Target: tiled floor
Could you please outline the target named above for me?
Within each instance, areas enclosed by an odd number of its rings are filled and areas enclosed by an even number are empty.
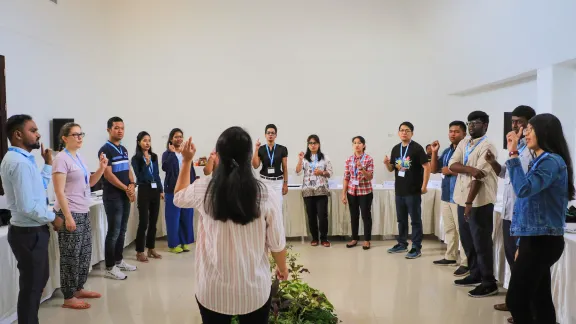
[[[453,267],[437,267],[432,265],[432,261],[443,256],[443,247],[435,240],[430,240],[425,242],[422,258],[407,261],[402,254],[390,255],[385,250],[393,245],[395,241],[374,241],[372,250],[364,251],[360,248],[346,249],[343,243],[336,243],[331,248],[315,247],[294,243],[296,252],[301,253],[301,262],[312,272],[304,278],[312,286],[325,292],[334,305],[343,323],[358,324],[384,323],[403,324],[505,324],[508,314],[494,311],[492,305],[504,301],[504,295],[480,299],[468,298],[467,289],[453,286]],[[169,323],[174,324],[201,323],[194,297],[194,252],[174,256],[164,251],[164,260],[152,260],[147,264],[139,264],[138,272],[128,273],[127,281],[115,281],[103,278],[100,269],[91,273],[87,287],[102,293],[104,298],[92,302],[92,308],[84,311],[61,309],[62,296],[58,291],[51,300],[42,304],[40,314],[41,324],[133,323]],[[133,248],[128,248],[125,254],[127,260],[135,263]],[[159,241],[159,251],[166,250],[166,241]]]

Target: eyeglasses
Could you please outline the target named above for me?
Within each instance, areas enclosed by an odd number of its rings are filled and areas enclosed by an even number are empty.
[[[476,120],[475,121],[471,121],[467,122],[467,126],[470,127],[474,126],[474,127],[478,125],[482,125],[483,123],[482,121]]]
[[[308,142],[308,145],[314,145],[318,144],[318,142]]]
[[[67,135],[73,137],[77,139],[81,139],[87,135],[83,132],[81,133],[74,133]]]
[[[276,133],[274,132],[266,132],[266,135],[276,135]]]
[[[409,129],[400,129],[399,132],[401,133],[405,133],[407,134],[413,132]]]
[[[531,133],[533,130],[532,128],[526,128],[524,129],[523,130],[523,135],[525,136]]]

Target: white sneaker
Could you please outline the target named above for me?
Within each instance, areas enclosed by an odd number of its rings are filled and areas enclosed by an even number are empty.
[[[120,270],[117,266],[114,266],[112,269],[108,270],[106,270],[105,275],[106,279],[107,278],[118,280],[123,280],[127,278],[127,276],[123,273]]]
[[[133,271],[137,270],[137,267],[129,264],[122,260],[121,263],[115,265],[122,271]]]

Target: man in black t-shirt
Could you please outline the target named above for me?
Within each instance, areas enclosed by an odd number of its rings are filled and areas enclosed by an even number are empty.
[[[288,190],[288,170],[287,163],[288,151],[286,147],[275,143],[275,140],[277,136],[277,127],[273,124],[268,124],[265,129],[265,135],[268,142],[263,147],[258,139],[255,145],[255,149],[252,161],[252,166],[256,169],[261,166],[260,177],[271,185],[276,191],[281,203],[283,197],[282,196],[287,194]],[[282,206],[280,206],[280,210],[282,210]]]
[[[385,165],[390,172],[395,172],[395,181],[396,209],[399,234],[397,238],[398,243],[392,248],[387,251],[390,253],[399,253],[407,251],[408,245],[408,214],[410,214],[412,227],[412,249],[407,253],[406,258],[410,259],[414,259],[421,256],[423,232],[421,212],[421,195],[427,193],[427,186],[430,175],[430,167],[426,153],[423,147],[412,140],[414,126],[409,122],[403,122],[399,128],[399,136],[402,142],[394,147],[392,150],[390,159],[387,155],[384,161]]]
[[[128,219],[130,214],[131,203],[135,198],[135,186],[134,177],[130,167],[127,149],[123,146],[120,143],[124,135],[124,124],[122,119],[118,117],[113,117],[108,120],[107,129],[109,136],[109,140],[99,149],[98,156],[103,152],[108,159],[108,166],[104,172],[103,187],[103,203],[108,223],[108,229],[105,241],[105,258],[106,268],[105,277],[120,280],[128,278],[122,271],[135,271],[137,267],[126,263],[123,259],[123,251]]]

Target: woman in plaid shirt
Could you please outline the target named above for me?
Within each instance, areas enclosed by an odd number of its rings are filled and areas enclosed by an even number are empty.
[[[342,202],[349,205],[351,218],[352,236],[352,241],[346,245],[348,249],[354,247],[358,244],[359,237],[358,233],[359,229],[359,220],[360,214],[362,215],[364,230],[364,237],[365,241],[363,245],[364,250],[370,249],[370,245],[372,226],[371,210],[373,197],[371,180],[373,179],[374,163],[373,158],[365,153],[366,146],[365,139],[361,136],[357,136],[352,139],[354,154],[346,160],[342,196]]]

